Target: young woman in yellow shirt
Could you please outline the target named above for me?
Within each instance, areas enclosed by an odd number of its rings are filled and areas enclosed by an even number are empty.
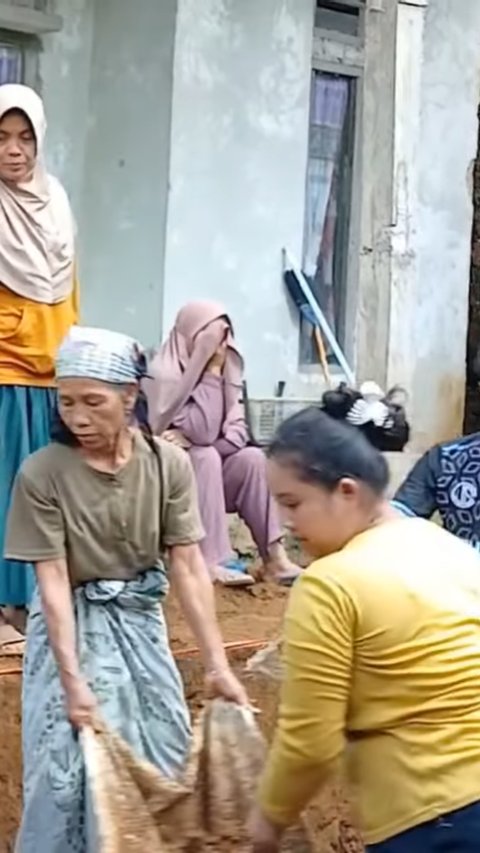
[[[386,853],[474,853],[480,846],[480,557],[473,549],[431,522],[397,517],[384,498],[389,476],[385,460],[356,427],[332,419],[322,411],[313,407],[283,423],[270,449],[269,483],[288,525],[315,560],[293,589],[286,619],[284,639],[285,676],[274,743],[260,787],[257,811],[251,820],[254,853],[277,853],[284,829],[295,821],[329,776],[345,766],[352,785],[368,851]]]

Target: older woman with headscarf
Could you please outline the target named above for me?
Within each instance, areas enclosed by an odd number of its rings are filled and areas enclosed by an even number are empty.
[[[45,117],[42,102],[33,90],[21,85],[0,86],[0,504],[0,548],[3,553],[4,528],[14,478],[23,459],[48,441],[54,396],[54,358],[60,342],[77,318],[76,296],[74,284],[74,222],[66,194],[59,182],[47,173],[44,160]],[[4,560],[0,563],[0,606],[8,607],[13,618],[12,608],[23,608],[30,600],[34,583],[34,573],[31,567]],[[3,626],[0,640],[9,636],[9,629]]]
[[[57,365],[59,419],[52,443],[26,460],[18,476],[12,502],[6,551],[11,559],[35,563],[39,590],[34,599],[28,622],[23,697],[24,809],[17,850],[27,853],[95,853],[99,849],[89,804],[83,760],[76,730],[95,722],[97,715],[129,742],[134,751],[172,778],[181,770],[190,746],[189,720],[180,679],[171,654],[161,606],[170,582],[201,651],[210,691],[244,705],[248,698],[229,668],[214,612],[212,588],[198,544],[203,535],[198,511],[194,477],[188,455],[171,444],[153,439],[148,430],[146,405],[138,386],[145,372],[145,359],[136,342],[121,334],[74,326],[60,350]],[[168,571],[161,558],[168,553]]]
[[[266,567],[266,574],[289,586],[299,574],[299,569],[289,561],[282,543],[282,533],[275,506],[267,486],[265,457],[261,449],[250,445],[241,399],[244,362],[235,342],[232,324],[223,306],[209,300],[188,303],[179,313],[169,338],[153,358],[149,371],[153,381],[147,380],[145,387],[149,399],[152,430],[188,450],[196,476],[202,520],[206,535],[201,546],[212,579],[228,585],[238,586],[252,583],[250,576],[231,569],[232,550],[229,539],[227,513],[237,513],[248,526]]]

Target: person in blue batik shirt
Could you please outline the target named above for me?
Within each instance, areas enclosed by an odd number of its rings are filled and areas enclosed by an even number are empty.
[[[445,528],[451,533],[468,542],[480,551],[480,434],[476,434],[435,446],[421,457],[395,495],[393,506],[404,514],[428,519],[438,512]]]

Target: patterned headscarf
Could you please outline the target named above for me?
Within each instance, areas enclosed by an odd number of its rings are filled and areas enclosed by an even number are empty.
[[[63,342],[58,353],[56,363],[56,379],[75,378],[89,378],[112,384],[128,384],[139,382],[146,374],[146,358],[140,345],[132,338],[123,334],[108,330],[74,325]]]

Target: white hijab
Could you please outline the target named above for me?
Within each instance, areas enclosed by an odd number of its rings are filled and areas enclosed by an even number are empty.
[[[53,304],[64,301],[73,290],[75,231],[73,217],[67,195],[58,181],[47,173],[44,161],[44,147],[46,128],[46,120],[42,101],[32,89],[22,85],[7,84],[0,86],[0,119],[10,110],[17,109],[26,114],[35,132],[37,147],[36,166],[31,180],[22,184],[7,184],[0,179],[0,283],[18,295],[40,303]]]

